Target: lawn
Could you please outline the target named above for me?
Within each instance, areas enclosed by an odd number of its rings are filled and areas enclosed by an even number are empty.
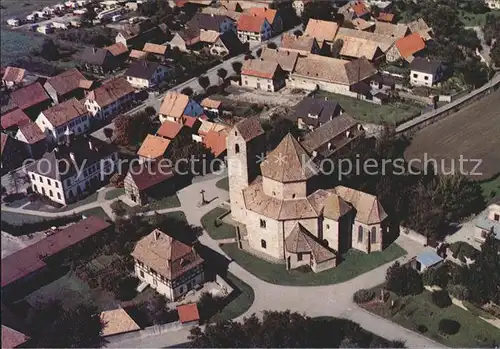
[[[122,188],[115,188],[105,193],[105,199],[108,200],[112,200],[117,198],[124,194],[125,194],[125,190]]]
[[[217,207],[210,211],[201,218],[201,223],[204,228],[213,239],[218,240],[220,239],[235,238],[236,234],[235,227],[225,222],[221,222],[221,226],[216,226],[215,223],[216,218],[229,211],[221,207]]]
[[[216,182],[216,187],[224,190],[229,191],[229,186],[228,177],[225,177]]]
[[[483,192],[483,195],[486,201],[487,201],[498,195],[500,195],[500,175],[499,175],[494,178],[488,181],[483,182],[480,184]]]
[[[428,330],[422,334],[449,347],[492,347],[492,341],[500,339],[500,330],[479,318],[472,313],[452,304],[452,305],[445,308],[438,308],[432,301],[431,292],[425,291],[417,296],[409,296],[403,299],[404,307],[391,316],[388,312],[381,311],[382,307],[368,309],[397,323],[411,330],[416,331],[419,325],[425,325]],[[438,329],[439,321],[443,319],[451,319],[457,321],[461,324],[460,330],[457,334],[451,335],[441,335]]]
[[[211,322],[230,320],[240,316],[246,312],[250,308],[254,301],[255,296],[252,288],[247,284],[242,281],[232,274],[228,272],[227,280],[232,284],[233,288],[235,285],[238,291],[236,298],[232,299],[229,304],[222,309],[221,312],[214,316],[211,320]]]
[[[4,221],[8,223],[13,224],[19,225],[25,223],[31,223],[43,221],[51,218],[53,217],[47,217],[35,215],[26,214],[6,211],[2,210],[1,217],[2,221]]]
[[[157,210],[175,208],[180,207],[181,205],[177,195],[171,195],[173,196],[168,196],[163,198],[159,200],[154,200],[148,203],[147,208],[147,210]]]
[[[172,211],[174,212],[170,212],[161,214],[163,216],[164,216],[182,221],[187,221],[185,215],[183,211]],[[155,216],[145,216],[145,219],[150,222],[153,218]]]
[[[468,27],[473,26],[480,26],[482,27],[485,23],[487,14],[492,14],[497,17],[500,17],[500,11],[496,10],[498,11],[492,11],[484,13],[476,14],[463,11],[459,11],[460,18],[464,25]]]
[[[363,101],[353,98],[341,95],[323,91],[317,91],[314,97],[323,98],[327,97],[333,101],[338,102],[343,109],[351,116],[359,121],[380,124],[386,122],[392,124],[399,124],[410,119],[411,119],[420,114],[422,108],[420,106],[410,103],[400,102],[383,105],[379,105]]]
[[[394,243],[382,252],[373,252],[369,254],[353,250],[348,251],[344,256],[344,260],[336,267],[322,272],[316,273],[311,271],[295,270],[286,270],[284,263],[282,264],[274,264],[261,259],[244,251],[239,249],[236,244],[228,244],[221,246],[225,253],[238,264],[262,280],[275,284],[294,286],[309,286],[335,284],[346,281],[405,255],[406,251],[398,245]]]

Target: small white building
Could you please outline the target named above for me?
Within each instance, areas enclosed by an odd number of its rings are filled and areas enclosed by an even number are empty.
[[[156,228],[154,231],[137,242],[131,254],[135,262],[135,273],[141,282],[145,283],[170,300],[173,301],[178,299],[197,286],[203,284],[204,280],[203,260],[193,247],[185,244],[175,239]]]
[[[67,30],[71,28],[71,24],[70,23],[65,21],[59,20],[60,21],[56,21],[52,22],[52,26],[56,29]]]
[[[198,117],[204,113],[204,109],[200,105],[200,104],[193,99],[188,96],[183,94],[176,91],[169,91],[164,98],[160,107],[159,118],[162,123],[166,120],[172,121],[178,123],[182,123],[184,116]]]
[[[16,27],[20,25],[21,24],[21,20],[18,18],[12,18],[7,20],[7,24],[10,26]]]
[[[430,87],[435,84],[441,80],[444,74],[445,68],[442,62],[435,60],[429,60],[424,58],[416,57],[411,63],[409,67],[410,69],[410,84],[413,86],[425,86]]]
[[[242,43],[254,41],[259,42],[265,41],[272,37],[272,28],[270,24],[265,17],[244,14],[240,16],[237,22],[237,29],[238,37]]]
[[[475,240],[481,243],[485,241],[487,235],[492,233],[496,239],[500,240],[500,202],[489,205],[486,211],[477,216],[475,220]]]
[[[46,25],[41,25],[37,27],[36,31],[40,33],[45,34],[45,35],[50,34],[54,32],[54,28],[51,23]]]
[[[124,75],[127,79],[131,86],[138,89],[146,88],[150,88],[157,85],[161,82],[165,80],[170,74],[171,70],[164,66],[156,62],[151,62],[144,60],[134,61],[125,73]]]

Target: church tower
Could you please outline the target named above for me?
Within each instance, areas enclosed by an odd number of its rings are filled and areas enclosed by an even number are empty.
[[[258,118],[249,118],[243,120],[234,126],[227,138],[227,150],[228,172],[229,189],[232,218],[237,222],[245,224],[246,213],[243,192],[255,178],[258,173],[259,166],[257,162],[258,158],[257,156],[263,153],[265,145],[262,139],[264,133]]]

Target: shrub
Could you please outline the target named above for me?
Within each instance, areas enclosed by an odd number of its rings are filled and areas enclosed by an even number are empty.
[[[474,260],[476,259],[479,253],[480,252],[471,245],[466,242],[460,241],[452,243],[449,247],[451,251],[454,258],[458,258],[461,262],[465,263],[466,262],[465,257]]]
[[[119,217],[123,216],[127,213],[127,209],[124,204],[123,201],[119,200],[117,200],[110,205],[110,207],[115,215]]]
[[[156,115],[156,109],[154,107],[150,106],[149,106],[145,108],[145,112],[150,116]]]
[[[394,292],[400,296],[413,295],[420,294],[423,290],[423,284],[422,279],[420,275],[417,271],[412,268],[404,265],[402,267],[399,262],[395,262],[387,271],[386,275],[386,279],[387,289]]]
[[[446,335],[452,335],[458,333],[461,327],[460,323],[454,320],[448,319],[443,319],[439,322],[438,327],[440,332]]]
[[[427,326],[426,326],[422,324],[421,324],[417,326],[417,330],[421,333],[426,333],[428,330]]]
[[[462,285],[451,285],[448,289],[449,293],[455,298],[459,300],[467,300],[469,297],[469,293],[468,288]]]
[[[444,265],[439,267],[426,269],[422,276],[423,282],[425,285],[429,285],[431,286],[436,285],[440,287],[445,288],[448,283],[449,275],[447,266]]]
[[[117,299],[123,301],[128,301],[134,298],[137,294],[138,279],[128,276],[123,278],[118,281],[116,289],[114,293]]]
[[[356,291],[353,297],[354,301],[357,303],[365,303],[370,301],[374,299],[375,297],[375,291],[371,290],[362,289],[357,291]]]
[[[452,303],[451,299],[447,291],[443,290],[439,291],[436,291],[432,293],[432,297],[433,303],[439,307],[440,308],[444,308],[450,306]]]

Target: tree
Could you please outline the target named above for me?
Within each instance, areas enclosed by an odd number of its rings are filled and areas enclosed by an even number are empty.
[[[111,204],[110,207],[111,208],[113,213],[117,216],[120,217],[124,216],[127,212],[127,210],[125,205],[122,200],[117,200]]]
[[[124,184],[124,175],[123,175],[119,173],[115,173],[110,179],[110,184],[111,184],[116,188],[123,188]]]
[[[222,304],[222,300],[218,297],[213,296],[210,292],[204,292],[201,296],[197,303],[200,314],[200,319],[201,323],[205,323],[209,321],[211,317],[218,313],[221,308]]]
[[[432,297],[433,303],[439,307],[440,308],[444,308],[450,306],[452,303],[451,299],[447,291],[445,290],[440,290],[432,292]]]
[[[265,135],[266,140],[265,143],[268,150],[274,149],[282,140],[289,132],[296,138],[300,135],[300,131],[295,123],[294,123],[289,119],[281,116],[277,116],[271,120],[267,123],[263,124],[263,127],[266,132]]]
[[[242,74],[241,73],[242,65],[242,63],[238,61],[236,61],[232,63],[232,67],[234,72],[238,75]]]
[[[461,327],[460,323],[454,320],[450,319],[443,319],[439,321],[438,327],[440,332],[446,335],[452,335],[458,333]]]
[[[199,85],[204,89],[205,93],[210,84],[210,81],[208,77],[204,75],[203,75],[199,77],[198,80]]]
[[[308,3],[304,6],[304,10],[301,17],[302,22],[304,27],[307,26],[308,22],[310,18],[315,19],[330,21],[334,18],[335,12],[336,12],[333,6],[333,2],[329,1],[313,1]]]
[[[58,348],[73,348],[90,347],[97,348],[105,344],[105,340],[100,335],[104,325],[101,321],[100,314],[95,307],[82,304],[71,310],[65,310],[59,302],[52,302],[39,307],[31,308],[27,317],[27,324],[32,342],[30,343],[33,347]]]
[[[190,97],[194,94],[194,92],[192,88],[190,87],[186,87],[181,90],[181,93]]]
[[[267,45],[268,48],[273,49],[277,49],[277,47],[276,43],[272,42],[269,42]]]
[[[447,286],[449,277],[448,272],[448,268],[445,264],[441,266],[436,268],[430,268],[426,269],[422,276],[423,282],[426,285],[434,286],[435,285],[444,288]]]
[[[219,78],[220,78],[223,83],[228,74],[227,70],[223,68],[219,68],[217,71],[217,74]]]
[[[19,191],[20,186],[22,183],[22,179],[19,173],[15,170],[11,170],[9,173],[9,185],[14,194],[17,194]]]
[[[128,116],[124,115],[120,115],[115,118],[114,122],[115,128],[115,140],[118,144],[123,145],[128,145],[130,142],[132,129],[131,131],[131,120]]]
[[[96,19],[97,15],[92,5],[86,7],[87,12],[84,13],[81,17],[81,21],[85,23],[91,23]]]
[[[112,136],[113,138],[113,133],[114,133],[113,129],[106,127],[105,127],[103,131],[105,136],[108,140],[110,143],[111,141]]]
[[[410,267],[405,265],[401,266],[399,262],[395,262],[393,265],[388,268],[386,275],[386,286],[388,290],[392,291],[401,296],[414,295],[421,293],[423,290],[423,284],[422,279],[419,273],[414,269]]]
[[[40,56],[49,61],[55,61],[59,59],[59,52],[58,48],[52,39],[45,39],[40,49]]]
[[[381,12],[379,7],[375,5],[371,7],[371,13],[374,18],[378,18],[380,14],[380,12]]]
[[[491,49],[490,54],[492,61],[496,67],[500,67],[500,38],[496,40]]]

